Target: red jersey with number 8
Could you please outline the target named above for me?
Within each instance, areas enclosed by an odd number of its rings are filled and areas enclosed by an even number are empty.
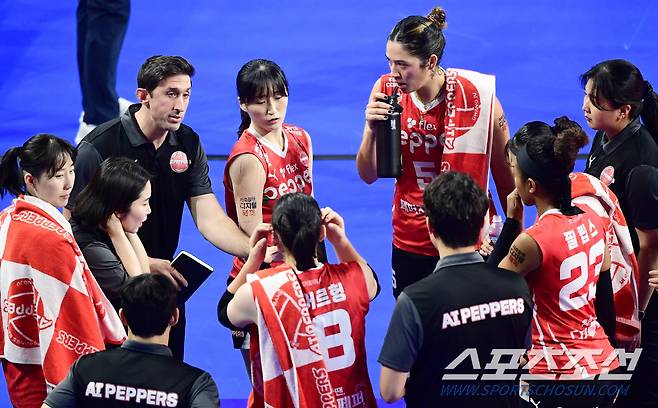
[[[370,299],[361,267],[355,262],[337,264],[328,264],[296,274],[302,289],[299,298],[303,295],[314,330],[315,336],[310,336],[301,329],[301,322],[283,319],[286,308],[294,307],[295,294],[288,285],[279,285],[270,281],[279,281],[281,274],[290,274],[290,267],[284,266],[257,272],[276,312],[282,318],[279,322],[289,345],[274,343],[274,347],[289,347],[295,357],[297,370],[305,371],[305,361],[312,362],[313,358],[308,358],[308,350],[318,350],[327,372],[337,407],[377,407],[367,369],[365,342],[365,316],[369,309]],[[250,406],[262,406],[262,395],[258,395],[264,381],[271,388],[286,390],[286,367],[280,362],[274,362],[268,346],[264,351],[260,346],[264,334],[259,331],[252,336],[251,347],[254,381],[254,403]],[[303,381],[310,381],[311,375],[303,376]],[[312,347],[316,336],[319,347]],[[268,332],[277,329],[267,326]]]
[[[604,254],[607,243],[605,225],[599,216],[590,212],[569,216],[564,215],[555,208],[544,213],[533,226],[526,231],[538,244],[542,255],[541,267],[527,275],[527,282],[533,294],[534,301],[531,360],[529,365],[532,374],[565,374],[586,377],[617,368],[618,362],[613,348],[597,318],[594,306],[596,287],[603,264]]]

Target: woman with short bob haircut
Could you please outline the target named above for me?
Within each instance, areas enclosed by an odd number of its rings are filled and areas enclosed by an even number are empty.
[[[150,174],[135,161],[122,157],[112,157],[103,162],[89,183],[81,192],[72,213],[71,223],[75,237],[95,278],[116,309],[120,306],[119,291],[130,277],[149,272],[147,253],[136,233],[151,212],[149,201],[151,195]]]
[[[313,157],[311,137],[304,128],[286,123],[289,92],[288,80],[280,66],[271,60],[255,59],[244,64],[237,74],[236,85],[241,121],[238,131],[238,138],[226,162],[223,179],[227,214],[247,235],[251,235],[260,222],[271,223],[274,204],[286,193],[299,192],[309,195],[314,194],[312,177]],[[248,341],[244,341],[246,334],[235,330],[232,335],[234,347],[242,350],[244,360],[248,360]],[[228,278],[228,283],[235,278],[244,264],[244,259],[235,256]],[[323,261],[326,257],[322,249],[320,257]],[[269,240],[271,246],[273,241],[270,235]]]
[[[82,254],[72,235],[71,226],[58,210],[67,204],[75,176],[73,165],[75,151],[68,142],[51,134],[39,134],[27,140],[22,146],[9,149],[0,159],[0,195],[12,194],[17,197],[0,214],[0,268],[2,275],[0,282],[0,302],[4,305],[1,317],[0,353],[10,400],[16,407],[40,407],[46,396],[47,388],[56,386],[66,375],[70,366],[80,355],[105,348],[105,343],[119,344],[125,337],[125,332],[118,317],[83,261]],[[62,340],[64,335],[66,339],[75,338],[81,347],[71,347],[69,340]]]

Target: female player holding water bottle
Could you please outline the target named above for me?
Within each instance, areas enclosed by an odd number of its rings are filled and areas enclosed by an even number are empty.
[[[377,180],[377,125],[392,113],[392,107],[384,101],[397,87],[402,94],[399,103],[403,109],[401,116],[401,138],[402,174],[396,179],[393,207],[393,246],[392,251],[393,293],[396,298],[406,286],[423,278],[433,271],[439,255],[429,239],[422,207],[422,191],[440,171],[452,170],[468,173],[483,189],[487,189],[490,167],[500,197],[505,197],[513,190],[513,178],[505,160],[504,146],[509,138],[509,131],[502,107],[495,95],[495,77],[467,70],[445,69],[439,66],[445,46],[443,31],[446,26],[446,13],[436,6],[427,17],[409,16],[397,23],[388,37],[386,54],[390,67],[390,73],[383,75],[375,82],[365,111],[366,119],[362,142],[357,157],[357,166],[360,177],[369,184]]]

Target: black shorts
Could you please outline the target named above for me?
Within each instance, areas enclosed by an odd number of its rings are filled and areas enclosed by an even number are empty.
[[[439,259],[439,256],[429,256],[408,252],[392,246],[392,283],[393,295],[396,299],[403,290],[408,286],[430,275],[435,269]]]

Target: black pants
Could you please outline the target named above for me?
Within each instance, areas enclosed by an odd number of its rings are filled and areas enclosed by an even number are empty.
[[[430,275],[434,270],[439,259],[439,256],[428,256],[405,251],[393,246],[392,249],[392,279],[393,297],[397,298],[404,288]]]
[[[119,112],[118,97],[116,91],[116,73],[120,50],[126,33],[130,11],[130,0],[79,0],[77,11],[77,53],[79,76],[82,94],[82,104],[84,112],[84,121],[89,124],[98,125],[117,117]]]
[[[658,296],[654,293],[647,307],[645,316],[642,321],[641,336],[641,343],[642,351],[636,367],[632,374],[630,391],[627,397],[622,398],[614,407],[658,407]]]

